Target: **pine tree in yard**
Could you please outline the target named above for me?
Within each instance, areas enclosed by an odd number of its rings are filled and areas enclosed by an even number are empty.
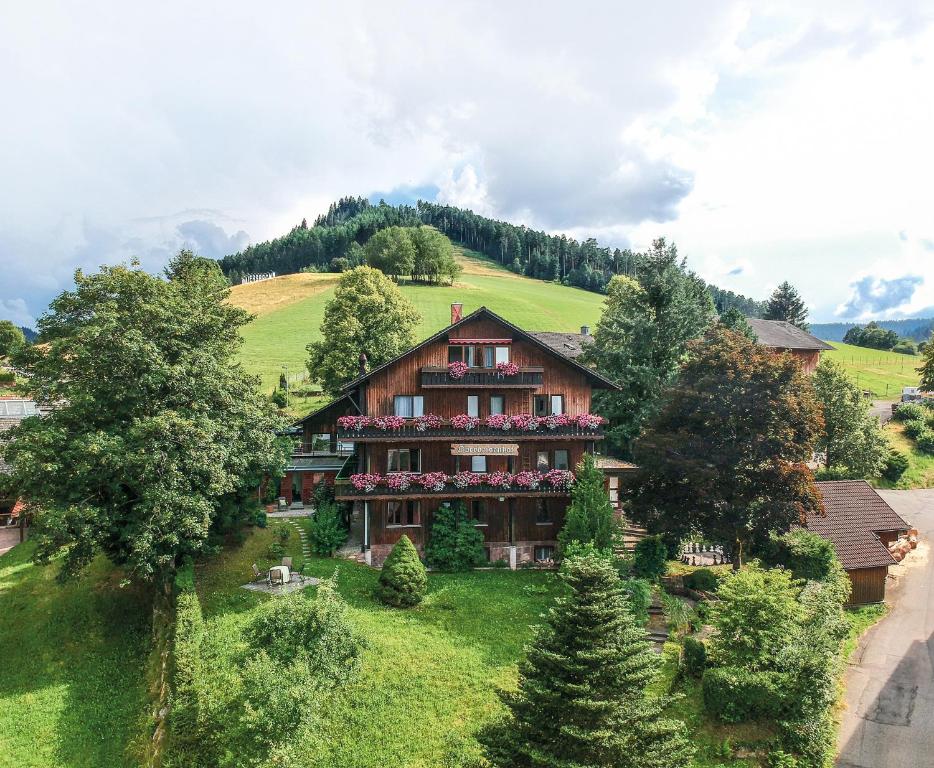
[[[789,283],[785,281],[777,287],[768,300],[763,318],[769,320],[779,320],[788,322],[804,330],[808,329],[807,319],[808,311],[804,302],[797,290]]]
[[[932,336],[925,346],[923,354],[922,364],[917,370],[921,376],[920,386],[922,390],[929,391],[934,391],[934,336]]]
[[[576,479],[571,491],[571,503],[567,511],[564,526],[558,535],[558,542],[563,551],[573,542],[584,544],[591,543],[600,551],[611,551],[619,528],[605,486],[605,475],[596,465],[592,455],[586,455],[577,470]]]
[[[408,536],[403,534],[392,550],[384,563],[378,581],[376,596],[381,602],[396,607],[413,607],[421,602],[427,590],[427,574],[415,548]]]
[[[676,768],[687,765],[692,754],[683,723],[662,716],[667,700],[648,696],[645,689],[656,678],[658,663],[642,630],[633,619],[618,574],[607,559],[594,550],[566,559],[561,576],[567,587],[566,594],[556,600],[521,664],[518,691],[503,696],[509,711],[504,720],[480,736],[488,757],[496,768],[637,768]]]
[[[427,562],[434,569],[453,572],[470,570],[480,564],[485,558],[483,534],[477,529],[475,521],[468,518],[466,507],[463,501],[456,501],[447,506],[443,505],[437,510],[428,543],[425,549]]]
[[[719,316],[719,324],[737,333],[740,333],[753,341],[757,341],[757,335],[748,322],[746,316],[735,307],[730,307]]]

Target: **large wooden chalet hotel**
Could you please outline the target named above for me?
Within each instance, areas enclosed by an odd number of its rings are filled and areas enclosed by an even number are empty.
[[[593,388],[614,388],[614,384],[576,360],[589,340],[586,327],[580,334],[526,332],[483,307],[463,318],[460,304],[454,304],[451,325],[387,363],[368,371],[361,360],[361,374],[344,387],[344,396],[300,422],[303,448],[295,452],[281,487],[286,503],[307,503],[318,482],[335,482],[336,498],[354,502],[363,523],[362,547],[370,564],[380,565],[403,533],[420,549],[424,548],[438,507],[461,499],[483,533],[491,562],[503,561],[513,567],[526,562],[551,562],[568,503],[574,467],[603,437],[602,419],[590,413]],[[615,499],[621,467],[605,465],[611,499]]]

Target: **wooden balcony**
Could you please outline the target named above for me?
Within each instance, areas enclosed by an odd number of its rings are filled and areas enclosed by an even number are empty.
[[[424,498],[455,499],[529,497],[557,498],[570,496],[570,489],[557,489],[547,486],[532,489],[513,486],[507,489],[484,484],[461,488],[449,483],[441,490],[430,490],[414,484],[405,490],[392,489],[385,485],[379,485],[370,491],[357,489],[346,480],[340,478],[335,484],[335,498],[342,500],[381,500],[397,498],[417,499]]]
[[[459,379],[451,377],[446,367],[426,367],[421,368],[421,388],[459,388],[534,389],[542,386],[544,369],[540,367],[522,367],[516,375],[508,376],[490,368],[472,368]]]
[[[549,429],[543,425],[533,430],[511,428],[507,430],[481,425],[469,430],[456,428],[445,422],[443,426],[420,431],[412,424],[393,430],[384,430],[371,426],[356,430],[338,429],[338,440],[349,442],[405,442],[409,443],[455,441],[510,442],[522,441],[579,440],[600,441],[604,439],[604,427],[586,428],[573,424]]]

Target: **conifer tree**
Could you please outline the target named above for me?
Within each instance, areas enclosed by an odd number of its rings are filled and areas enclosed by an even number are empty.
[[[735,307],[730,307],[719,316],[719,324],[735,332],[743,335],[753,341],[757,341],[757,335],[747,320],[746,316]]]
[[[420,603],[427,591],[427,574],[415,548],[408,536],[403,534],[392,550],[384,563],[377,585],[376,596],[381,602],[396,607],[412,607]]]
[[[658,662],[628,606],[620,578],[611,563],[593,548],[565,561],[561,576],[568,590],[549,611],[521,666],[518,691],[503,697],[509,711],[504,721],[480,736],[488,757],[497,768],[566,768],[676,768],[688,764],[692,751],[684,735],[685,724],[661,716],[667,700],[648,696],[645,689],[656,677]]]
[[[934,337],[933,335],[924,348],[923,357],[921,366],[917,370],[921,376],[920,385],[921,389],[927,391],[934,391]]]
[[[457,501],[448,506],[443,505],[437,510],[426,550],[426,559],[431,568],[447,571],[466,571],[480,564],[485,557],[482,534],[476,527],[476,522],[468,518],[466,507],[462,501]]]
[[[808,310],[798,291],[789,282],[785,281],[777,287],[768,300],[763,317],[765,319],[786,321],[804,330],[808,330],[807,318]]]
[[[605,486],[605,478],[603,472],[596,466],[593,456],[587,454],[577,469],[576,479],[571,491],[571,503],[567,510],[565,524],[558,536],[558,541],[562,551],[573,542],[584,544],[591,543],[600,551],[611,551],[618,528]]]

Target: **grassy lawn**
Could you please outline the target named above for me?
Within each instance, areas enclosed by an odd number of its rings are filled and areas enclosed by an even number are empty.
[[[459,259],[465,270],[454,286],[401,285],[401,290],[415,305],[423,317],[415,333],[420,340],[450,324],[450,303],[462,302],[466,314],[484,305],[527,330],[578,331],[581,325],[596,326],[604,299],[601,295],[579,289],[532,279],[517,275],[487,260],[473,257],[460,251]],[[261,377],[263,390],[271,393],[286,365],[292,378],[304,371],[307,343],[319,339],[325,304],[333,295],[337,275],[292,275],[234,288],[230,300],[256,314],[258,318],[243,330],[244,343],[240,358],[249,371]],[[314,398],[304,398],[292,404],[293,412],[305,413],[321,401]]]
[[[144,595],[130,588],[120,588],[121,573],[102,559],[97,559],[82,580],[60,586],[54,581],[57,565],[42,567],[31,564],[32,546],[28,541],[0,557],[0,645],[4,650],[0,683],[0,765],[4,768],[103,768],[138,765],[131,748],[145,730],[146,705],[145,672],[150,635],[151,610]]]
[[[860,347],[831,341],[834,351],[824,351],[823,355],[839,364],[849,373],[860,388],[871,390],[876,398],[894,400],[899,399],[903,386],[917,386],[919,382],[919,375],[915,369],[920,363],[921,357],[898,354],[891,352]]]
[[[905,435],[902,424],[892,421],[886,425],[885,430],[893,447],[907,455],[909,459],[909,467],[896,484],[878,477],[873,483],[879,487],[901,489],[934,488],[934,456],[924,453],[918,449],[916,443]]]

